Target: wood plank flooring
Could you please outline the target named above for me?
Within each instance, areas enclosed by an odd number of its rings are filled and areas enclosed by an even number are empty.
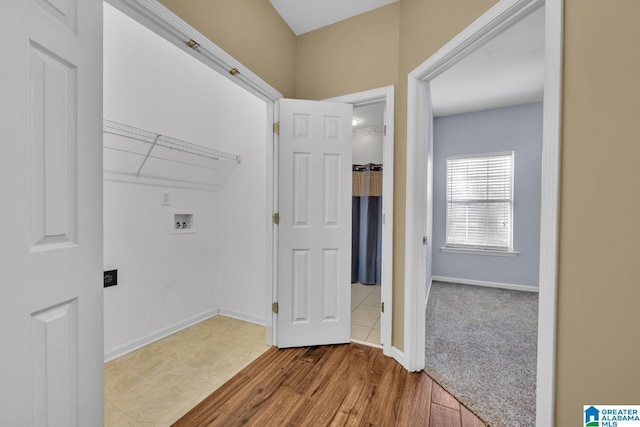
[[[372,426],[485,427],[484,423],[424,373],[409,373],[393,359],[385,357],[380,349],[352,343],[344,345],[298,348],[282,350],[271,348],[176,422],[173,426],[231,426],[240,425],[263,426]]]

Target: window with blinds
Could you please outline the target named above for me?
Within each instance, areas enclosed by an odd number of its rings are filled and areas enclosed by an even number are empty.
[[[447,202],[446,247],[472,249],[506,251],[512,251],[513,181],[513,173],[514,157],[513,152],[447,158]]]

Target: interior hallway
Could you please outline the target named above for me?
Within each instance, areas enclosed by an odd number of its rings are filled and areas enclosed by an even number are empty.
[[[265,329],[261,326],[221,316],[216,316],[105,364],[105,427],[170,426],[206,399],[210,406],[213,396],[239,397],[234,405],[254,406],[256,396],[265,386],[249,380],[243,390],[229,394],[229,389],[241,379],[272,368],[288,377],[290,373],[269,361],[272,356],[278,354],[295,361],[308,372],[314,365],[313,376],[301,381],[313,386],[319,396],[321,390],[325,390],[325,395],[335,395],[334,391],[327,394],[329,387],[338,386],[342,391],[351,390],[339,401],[349,405],[348,395],[358,400],[363,387],[377,391],[360,403],[368,406],[350,410],[350,414],[360,417],[370,413],[381,421],[397,415],[400,422],[410,409],[414,420],[420,419],[433,426],[481,427],[485,425],[424,373],[409,373],[391,359],[383,356],[381,350],[356,344],[341,346],[328,346],[294,349],[283,351],[272,348],[264,358],[258,358],[270,348],[265,343]],[[335,374],[339,367],[362,377],[360,382],[341,381],[345,376]],[[331,404],[326,402],[313,407],[328,409]],[[376,287],[366,287],[365,291],[372,293]],[[263,373],[258,379],[270,376]],[[218,388],[219,392],[207,398]],[[184,425],[189,419],[179,421]],[[272,409],[271,414],[281,413]]]
[[[179,420],[174,426],[221,426],[240,425],[263,426],[366,426],[485,427],[483,423],[423,372],[410,373],[394,360],[383,355],[380,349],[353,343],[341,345],[306,347],[279,350],[273,347]]]

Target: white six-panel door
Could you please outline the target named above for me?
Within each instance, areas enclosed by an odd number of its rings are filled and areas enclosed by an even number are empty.
[[[102,0],[1,0],[0,8],[0,139],[0,319],[0,426],[99,426],[103,424],[102,230]]]
[[[343,343],[350,342],[350,304],[351,232],[352,106],[347,104],[300,100],[282,99],[280,103],[279,164],[279,215],[278,285],[277,346],[284,347]]]

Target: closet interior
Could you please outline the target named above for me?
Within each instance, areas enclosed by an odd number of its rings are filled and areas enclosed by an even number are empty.
[[[198,53],[187,46],[177,47],[105,2],[104,7],[104,140],[103,145],[104,191],[104,270],[117,270],[117,285],[104,288],[104,336],[105,360],[110,360],[200,321],[219,314],[264,324],[266,313],[265,294],[267,213],[266,186],[267,109],[265,102],[194,58]]]
[[[352,179],[352,235],[351,268],[351,293],[352,305],[351,336],[353,340],[379,345],[381,344],[381,320],[380,309],[381,303],[382,231],[383,209],[383,163],[384,109],[384,102],[379,102],[362,106],[355,106],[353,112],[353,134],[352,138],[353,156]]]

